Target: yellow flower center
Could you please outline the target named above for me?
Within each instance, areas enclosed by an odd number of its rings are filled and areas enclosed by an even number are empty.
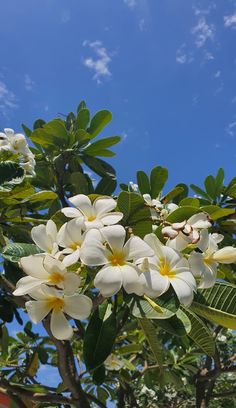
[[[81,245],[81,243],[79,242],[75,242],[71,244],[70,247],[72,250],[77,250],[77,247],[78,249]]]
[[[47,300],[49,307],[58,312],[59,311],[64,307],[64,300],[61,298],[55,297],[51,297]]]
[[[115,266],[119,266],[117,265],[121,266],[125,264],[125,261],[123,253],[113,253],[108,257],[110,258],[108,258],[112,265]]]
[[[204,258],[204,262],[207,266],[211,266],[214,262],[215,261],[211,258],[213,257],[207,256],[209,257]]]
[[[168,276],[170,278],[176,277],[174,276],[176,275],[174,270],[171,270],[171,268],[168,262],[164,259],[160,259],[160,263],[159,267],[160,271],[160,274],[164,276]]]
[[[50,282],[51,283],[55,285],[60,284],[62,282],[64,282],[64,276],[59,273],[60,272],[53,272],[50,276],[49,280]]]
[[[96,218],[96,216],[89,216],[88,218],[87,216],[87,221],[91,222],[95,220]]]

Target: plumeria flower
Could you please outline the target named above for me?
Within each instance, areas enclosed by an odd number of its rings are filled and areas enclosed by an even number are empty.
[[[165,204],[161,203],[161,201],[156,198],[157,199],[152,199],[150,195],[151,194],[143,194],[143,197],[145,201],[146,205],[150,207],[150,210],[153,221],[154,220],[158,219],[161,215],[162,218],[166,218],[168,215],[169,214],[179,208],[178,205],[177,205],[173,203]]]
[[[35,176],[36,173],[35,173],[34,169],[36,164],[35,160],[33,156],[28,156],[24,159],[26,159],[26,161],[22,163],[21,162],[21,166],[25,171],[33,176]]]
[[[169,246],[178,251],[182,251],[184,249],[190,244],[195,244],[199,241],[200,237],[200,232],[202,229],[206,229],[211,227],[211,223],[209,220],[209,216],[205,213],[198,213],[188,218],[190,219],[178,223],[174,223],[169,226],[164,227],[162,230],[163,235],[169,238],[168,246]]]
[[[50,220],[45,224],[47,225],[41,224],[32,228],[31,232],[31,236],[36,245],[46,253],[48,253],[54,255],[56,254],[58,250],[57,239],[57,228],[55,223],[51,220]]]
[[[73,197],[69,198],[70,203],[76,208],[71,207],[67,207],[61,210],[66,217],[71,218],[80,218],[84,220],[85,227],[86,229],[93,228],[101,228],[106,225],[112,225],[117,223],[123,218],[123,214],[120,212],[112,212],[116,206],[116,202],[113,198],[109,197],[97,197],[93,203],[89,199],[86,195],[80,194]]]
[[[94,281],[94,286],[99,289],[102,295],[106,297],[109,297],[117,293],[121,289],[122,285],[127,293],[135,293],[139,294],[141,287],[139,280],[139,276],[140,272],[137,266],[131,262],[141,257],[150,256],[154,255],[152,249],[140,238],[136,236],[132,236],[125,244],[126,233],[125,229],[119,225],[114,226],[109,226],[105,227],[100,230],[103,238],[107,245],[103,245],[102,240],[97,240],[97,231],[92,229],[90,232],[90,240],[92,241],[92,234],[96,232],[96,236],[93,242],[89,243],[89,238],[87,244],[81,252],[81,260],[85,265],[94,266],[100,266],[104,265],[100,271],[97,274]]]
[[[107,370],[114,371],[119,371],[124,365],[124,363],[114,354],[110,354],[104,362],[105,367]]]
[[[79,261],[82,246],[83,246],[86,234],[88,238],[90,236],[85,233],[83,233],[83,229],[84,223],[83,219],[79,218],[71,220],[63,225],[60,229],[57,235],[57,241],[60,247],[65,248],[59,253],[64,255],[63,263],[65,266],[69,266]],[[101,233],[97,232],[99,239],[101,239]]]
[[[236,262],[236,248],[229,246],[219,249],[218,248],[218,244],[224,239],[223,235],[219,234],[210,234],[204,229],[201,233],[201,238],[198,244],[198,248],[201,249],[202,253],[197,252],[193,251],[190,255],[189,262],[192,272],[195,277],[200,279],[199,288],[211,288],[214,284],[216,280],[217,276],[217,270],[218,264],[228,264]]]
[[[194,292],[196,289],[196,282],[190,270],[187,260],[182,257],[182,255],[175,250],[162,244],[156,236],[155,234],[147,234],[144,239],[147,244],[153,249],[155,256],[142,259],[137,261],[143,273],[140,276],[140,281],[143,286],[143,293],[152,298],[158,297],[159,296],[167,291],[170,285],[172,286],[180,302],[186,306],[190,305],[193,299]]]
[[[34,290],[38,288],[43,284],[57,287],[64,290],[66,295],[73,294],[80,284],[80,279],[78,275],[73,272],[68,272],[63,264],[58,260],[49,255],[37,254],[39,255],[30,255],[30,256],[21,258],[20,265],[23,270],[28,276],[22,278],[18,281],[16,285],[16,290],[12,293],[16,296],[21,296],[26,294],[30,294]]]
[[[27,311],[32,322],[36,324],[41,321],[51,312],[50,328],[54,337],[60,340],[65,340],[71,338],[73,330],[66,317],[65,314],[72,318],[79,320],[82,320],[87,318],[91,312],[92,306],[92,302],[90,298],[84,295],[76,294],[69,296],[65,295],[61,292],[53,288],[43,285],[40,289],[31,293],[30,295],[34,300],[27,301],[25,305]]]
[[[2,148],[3,150],[7,150],[12,152],[13,153],[17,154],[18,153],[22,154],[26,156],[32,155],[32,154],[28,146],[27,140],[26,139],[24,135],[19,133],[15,134],[13,129],[8,128],[4,128],[4,133],[0,133],[0,137],[6,141],[4,142],[6,142]],[[5,133],[5,139],[3,136]]]

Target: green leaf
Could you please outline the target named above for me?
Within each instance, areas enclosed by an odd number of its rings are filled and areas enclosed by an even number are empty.
[[[49,146],[59,147],[67,147],[69,140],[69,134],[67,130],[64,122],[60,119],[55,119],[43,125],[43,128],[38,128],[34,130],[31,134],[30,139],[34,142],[41,145],[46,148]]]
[[[163,204],[167,204],[168,203],[172,200],[177,197],[182,193],[184,192],[184,188],[181,186],[177,186],[175,187],[162,198],[162,200]]]
[[[129,306],[133,315],[138,318],[157,319],[168,319],[174,315],[175,315],[179,307],[179,303],[178,299],[173,290],[169,288],[170,289],[158,298],[152,301],[158,305],[163,311],[159,313],[155,307],[153,307],[151,303],[139,297],[135,297],[129,302]]]
[[[210,199],[210,198],[206,192],[202,189],[194,184],[191,184],[190,186],[193,191],[201,197],[204,198],[209,201]]]
[[[118,195],[117,204],[117,205],[120,211],[123,212],[124,216],[124,220],[127,220],[131,215],[135,213],[137,215],[138,210],[142,209],[143,207],[146,211],[147,217],[150,217],[150,213],[148,209],[145,207],[145,203],[143,197],[136,193],[123,191]],[[136,221],[141,219],[136,217]]]
[[[0,340],[1,350],[1,354],[3,359],[6,359],[8,355],[9,337],[8,331],[5,325],[1,327],[1,335]]]
[[[198,292],[194,299],[194,301],[191,306],[191,310],[200,316],[218,325],[232,329],[232,330],[236,330],[236,286],[231,284],[218,282],[210,289],[198,290]]]
[[[88,130],[88,132],[91,136],[91,138],[93,138],[112,120],[112,113],[107,110],[101,110],[95,114],[91,121],[90,126]]]
[[[88,109],[84,108],[82,109],[80,109],[77,115],[77,117],[76,121],[78,129],[86,129],[89,123],[90,119],[90,113]]]
[[[138,171],[137,174],[137,182],[139,189],[142,195],[143,194],[150,194],[151,192],[151,188],[150,184],[149,179],[146,173],[142,171]]]
[[[91,156],[99,156],[104,155],[101,153],[105,151],[103,150],[106,149],[118,143],[121,139],[121,137],[119,136],[116,136],[112,137],[104,138],[95,142],[91,144],[84,150],[86,154],[87,154]]]
[[[75,194],[83,194],[87,195],[90,194],[88,182],[86,175],[80,172],[72,172],[74,173],[70,174],[69,181],[72,185],[72,193]]]
[[[48,201],[54,200],[57,198],[57,194],[55,192],[51,191],[44,191],[42,190],[38,192],[29,197],[22,202],[26,202],[35,203],[37,202]]]
[[[114,191],[116,189],[117,183],[116,179],[112,178],[107,176],[108,177],[103,177],[97,185],[95,189],[95,194],[107,195],[111,195]]]
[[[190,206],[184,206],[177,209],[167,216],[166,221],[170,222],[171,223],[180,222],[188,219],[193,215],[202,211],[204,211],[196,207]]]
[[[115,179],[116,173],[113,167],[109,164],[102,160],[98,158],[93,157],[85,154],[84,153],[81,157],[85,164],[93,171],[97,174],[102,177],[107,176],[114,177]]]
[[[209,196],[214,200],[216,197],[216,186],[214,177],[212,175],[208,175],[210,176],[206,177],[205,182],[204,181],[206,191]]]
[[[82,100],[79,104],[77,108],[77,112],[78,114],[80,110],[85,109],[87,108],[86,104],[84,100]]]
[[[116,319],[115,315],[111,311],[111,305],[106,301],[95,310],[91,318],[86,330],[84,340],[84,349],[83,349],[85,364],[89,370],[94,369],[100,366],[110,354],[115,340],[117,331],[116,326]]]
[[[100,366],[94,370],[93,375],[93,381],[96,383],[94,384],[100,385],[104,382],[105,378],[105,369],[104,365],[102,365]]]
[[[0,185],[4,185],[6,183],[18,184],[22,182],[24,175],[24,168],[20,167],[18,163],[10,161],[5,161],[7,162],[0,162]]]
[[[194,313],[190,310],[182,307],[182,309],[189,319],[191,323],[191,329],[188,335],[198,346],[203,352],[212,357],[214,356],[215,352],[215,344],[212,333],[199,317]]]
[[[218,172],[215,179],[216,191],[216,195],[219,196],[222,190],[224,181],[224,172],[223,168],[219,168]]]
[[[200,205],[199,199],[190,197],[185,197],[187,198],[182,199],[179,204],[181,206],[186,206],[199,207]]]
[[[150,177],[151,191],[151,197],[155,199],[162,190],[168,178],[168,170],[165,168],[158,166],[152,169]]]
[[[220,218],[222,218],[235,213],[235,211],[234,209],[220,208],[219,206],[215,205],[207,205],[209,206],[205,206],[201,207],[201,210],[208,213],[210,215],[211,219],[215,221],[216,220]]]
[[[120,347],[117,351],[120,355],[133,354],[134,354],[138,353],[142,351],[142,346],[141,344],[137,344],[134,343],[130,344]]]
[[[169,333],[170,333],[175,336],[183,336],[190,332],[191,330],[191,322],[187,315],[180,309],[179,309],[175,315],[169,319],[163,320],[158,321],[157,325]]]
[[[43,251],[37,247],[37,246],[33,244],[19,243],[11,243],[9,244],[3,248],[2,253],[3,258],[12,262],[17,262],[23,257],[35,254],[41,253]]]
[[[149,345],[157,363],[159,364],[160,368],[162,367],[163,363],[163,356],[162,347],[158,339],[158,335],[157,331],[155,327],[151,322],[150,320],[146,319],[138,319],[138,321],[145,335],[147,341]]]

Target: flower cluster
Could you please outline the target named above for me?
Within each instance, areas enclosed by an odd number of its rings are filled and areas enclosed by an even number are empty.
[[[34,155],[29,148],[27,141],[24,135],[19,133],[15,134],[13,129],[5,128],[4,132],[0,132],[0,151],[7,151],[19,156],[19,162],[22,168],[28,173],[32,175],[35,175],[34,169],[35,163]]]
[[[127,293],[156,299],[171,287],[176,294],[181,304],[187,307],[191,304],[197,287],[204,288],[209,288],[213,286],[217,277],[217,266],[221,263],[231,263],[236,261],[236,249],[230,246],[219,249],[218,245],[224,237],[218,234],[211,234],[207,231],[212,225],[206,213],[201,212],[180,223],[167,224],[163,219],[162,226],[162,241],[153,233],[149,233],[142,239],[135,235],[122,225],[123,214],[116,211],[116,201],[110,197],[98,197],[92,203],[89,197],[79,194],[69,199],[71,206],[60,210],[69,220],[63,224],[59,230],[53,221],[49,220],[46,225],[40,225],[32,228],[32,239],[43,252],[39,254],[21,258],[20,265],[26,275],[18,281],[14,295],[19,296],[27,294],[34,300],[26,301],[26,308],[33,322],[38,323],[51,311],[51,330],[54,336],[59,339],[69,338],[73,332],[66,316],[76,319],[86,319],[90,314],[92,307],[92,300],[84,294],[85,288],[79,275],[81,270],[91,271],[94,277],[94,287],[105,297],[111,297],[119,292],[122,288]],[[162,209],[156,201],[150,205],[150,217],[153,218],[153,207]],[[175,211],[177,207],[170,207],[167,211]]]

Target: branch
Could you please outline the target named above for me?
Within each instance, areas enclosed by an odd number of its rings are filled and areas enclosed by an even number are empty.
[[[43,324],[50,338],[54,344],[57,350],[58,356],[58,369],[64,384],[70,391],[72,395],[74,401],[74,405],[79,408],[89,408],[90,405],[87,399],[86,395],[83,390],[78,376],[75,364],[73,352],[69,341],[61,341],[55,338],[52,334],[50,328],[50,316],[48,316],[44,319]]]

